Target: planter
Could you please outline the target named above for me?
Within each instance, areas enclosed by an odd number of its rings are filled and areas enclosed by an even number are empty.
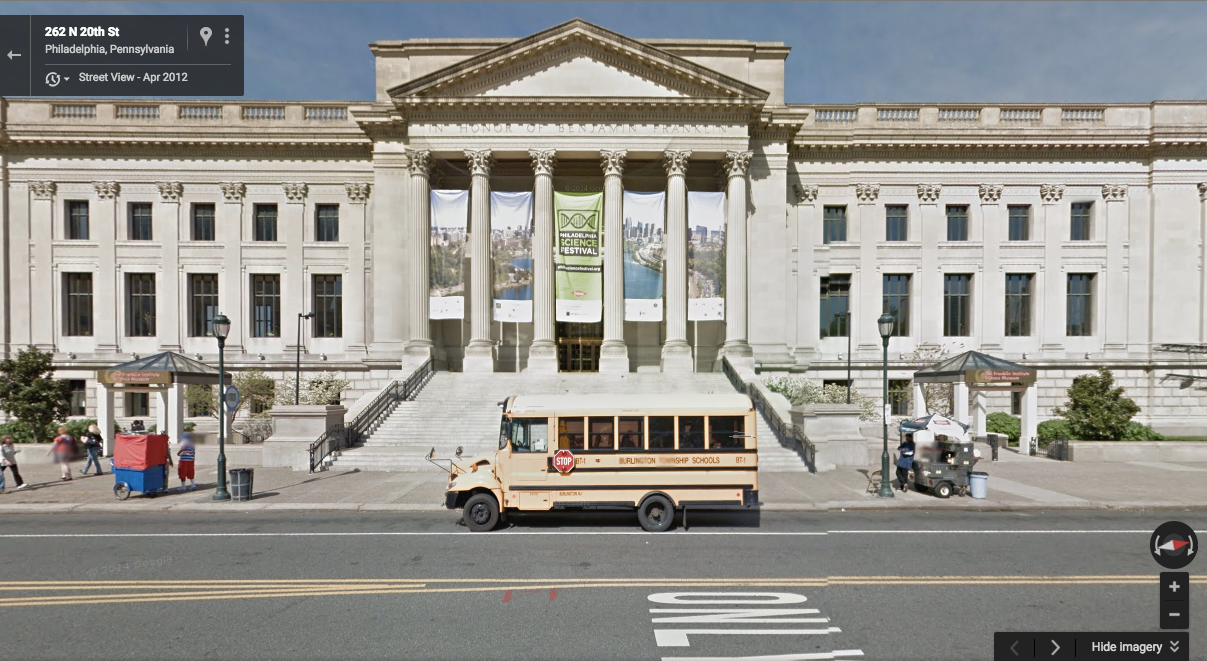
[[[1070,441],[1069,446],[1069,460],[1083,463],[1130,462],[1207,463],[1207,442],[1195,441],[1143,441],[1133,442],[1111,441]]]

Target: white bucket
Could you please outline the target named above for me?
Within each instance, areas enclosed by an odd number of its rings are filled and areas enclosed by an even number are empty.
[[[984,472],[973,471],[969,473],[969,483],[971,496],[976,499],[983,499],[987,498],[988,484],[988,473]]]

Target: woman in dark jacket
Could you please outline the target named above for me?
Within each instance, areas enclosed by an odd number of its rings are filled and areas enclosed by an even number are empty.
[[[913,467],[915,451],[915,445],[912,436],[907,436],[905,441],[900,444],[897,449],[898,457],[896,464],[896,472],[900,490],[904,492],[908,490],[909,480],[908,473]]]
[[[87,453],[88,460],[81,474],[86,475],[90,466],[96,465],[95,475],[103,475],[100,459],[100,453],[103,447],[103,440],[98,426],[93,423],[88,429],[83,438],[83,442]]]

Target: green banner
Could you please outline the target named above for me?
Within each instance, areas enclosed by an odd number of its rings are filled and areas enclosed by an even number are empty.
[[[556,288],[556,321],[594,323],[602,321],[602,262],[600,250],[603,220],[603,193],[566,193],[554,192],[554,220],[556,232],[555,280]]]

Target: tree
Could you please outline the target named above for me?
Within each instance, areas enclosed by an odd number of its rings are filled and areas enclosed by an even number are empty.
[[[1055,408],[1054,412],[1068,421],[1069,430],[1075,438],[1086,440],[1117,440],[1126,436],[1130,420],[1141,408],[1131,399],[1126,397],[1124,388],[1115,386],[1112,372],[1106,368],[1099,368],[1096,374],[1085,374],[1074,378],[1072,386],[1067,392],[1068,398],[1064,406]]]
[[[927,383],[921,384],[927,410],[931,414],[939,414],[950,417],[953,413],[954,383]],[[950,357],[950,351],[946,346],[932,345],[919,345],[914,351],[902,355],[902,359],[916,364],[915,370],[919,370],[941,362]],[[956,345],[958,349],[963,349],[963,345]]]
[[[821,385],[801,377],[781,376],[764,379],[764,384],[769,390],[782,394],[792,405],[825,404],[845,404],[847,396],[846,386],[835,384]],[[879,420],[882,414],[878,400],[857,391],[851,391],[851,404],[859,407],[861,421]]]
[[[258,410],[262,412],[249,415],[263,417],[274,402],[275,382],[261,370],[254,369],[228,373],[227,380],[237,388],[240,394],[239,406],[229,416],[232,422],[245,410]],[[185,403],[193,408],[207,411],[211,415],[216,416],[219,404],[217,388],[203,385],[190,385],[185,387],[184,396]]]
[[[315,375],[304,378],[301,382],[301,393],[298,399],[299,403],[305,405],[337,405],[341,403],[342,393],[351,383],[347,380],[340,378],[333,372],[325,371]],[[275,404],[291,405],[295,402],[294,388],[295,382],[293,376],[277,382],[275,389]]]
[[[12,416],[29,425],[36,443],[44,440],[49,427],[55,422],[66,418],[70,409],[70,387],[69,382],[53,378],[52,354],[33,348],[19,351],[15,359],[10,358],[0,361],[0,406]]]

